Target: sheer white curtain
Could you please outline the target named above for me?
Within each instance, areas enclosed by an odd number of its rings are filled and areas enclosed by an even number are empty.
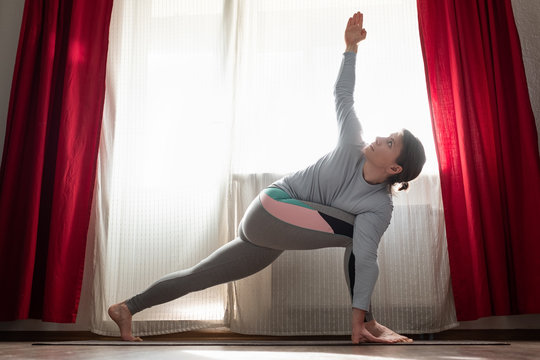
[[[336,139],[333,87],[344,50],[343,29],[350,14],[362,9],[369,38],[361,44],[357,62],[356,108],[368,138],[405,127],[419,135],[428,151],[428,163],[422,176],[411,184],[410,192],[396,196],[393,220],[382,241],[379,258],[381,273],[373,299],[373,310],[377,319],[397,330],[412,333],[439,331],[456,325],[451,293],[441,200],[426,95],[414,0],[371,1],[280,1],[154,0],[114,1],[108,63],[106,103],[94,206],[95,229],[94,298],[92,332],[113,335],[117,332],[105,313],[108,305],[135,294],[166,273],[191,266],[235,236],[237,224],[250,201],[263,188],[285,174],[308,165],[333,147]],[[222,325],[241,333],[278,334],[347,334],[350,330],[350,305],[343,274],[343,248],[312,251],[287,251],[272,266],[247,279],[192,294],[172,302],[143,311],[134,317],[134,330],[140,336]]]
[[[220,217],[224,205],[228,175],[229,113],[230,95],[226,88],[223,31],[223,5],[220,1],[114,1],[108,62],[106,98],[95,207],[96,217],[96,241],[93,330],[98,333],[115,334],[114,326],[107,318],[107,306],[141,291],[164,274],[192,266],[226,241],[219,231]],[[134,332],[144,335],[223,325],[227,303],[227,285],[222,285],[143,312],[135,317]]]

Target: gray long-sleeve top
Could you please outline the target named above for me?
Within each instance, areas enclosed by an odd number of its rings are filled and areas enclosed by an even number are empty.
[[[352,306],[362,310],[369,311],[371,297],[379,272],[377,260],[377,252],[379,243],[390,222],[393,208],[392,199],[385,184],[372,185],[366,182],[363,176],[363,166],[366,159],[362,150],[366,145],[362,137],[362,128],[354,110],[353,94],[355,83],[355,73],[356,53],[345,52],[334,91],[336,107],[339,138],[335,148],[312,165],[277,181],[273,184],[285,191],[293,198],[331,206],[356,215],[354,224],[353,245],[353,253],[355,257],[355,281],[353,293]]]

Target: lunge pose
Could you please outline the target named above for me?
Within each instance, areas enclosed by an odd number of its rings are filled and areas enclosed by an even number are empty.
[[[362,138],[362,129],[354,110],[353,92],[355,83],[355,67],[358,44],[366,38],[366,31],[363,27],[363,15],[359,11],[349,19],[345,31],[346,46],[334,91],[339,133],[337,146],[311,166],[278,180],[260,193],[249,206],[239,226],[238,237],[220,248],[192,268],[172,273],[158,280],[143,292],[109,308],[109,314],[119,327],[123,340],[138,341],[142,339],[132,336],[132,316],[145,309],[209,287],[249,276],[267,267],[285,250],[314,249],[329,247],[346,247],[345,271],[352,298],[352,342],[408,342],[413,340],[394,332],[375,321],[370,312],[370,299],[378,276],[377,251],[381,237],[389,225],[393,209],[391,187],[399,183],[399,190],[407,189],[409,182],[418,176],[425,162],[425,154],[421,142],[406,129],[378,138],[369,145]]]

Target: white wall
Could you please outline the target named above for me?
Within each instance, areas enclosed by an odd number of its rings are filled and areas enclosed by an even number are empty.
[[[520,0],[512,0],[516,22],[520,36],[532,107],[535,115],[537,130],[538,134],[540,127],[540,33],[538,29],[540,22],[540,1]],[[25,0],[0,0],[0,54],[0,153],[3,149],[4,139],[9,100],[13,69],[15,60],[23,8]],[[89,329],[89,310],[90,306],[89,285],[88,266],[85,270],[85,278],[78,319],[75,324],[59,324],[45,323],[38,320],[24,320],[9,322],[0,322],[0,331],[33,331],[40,330],[63,331],[84,331]],[[521,315],[519,316],[494,317],[461,323],[459,329],[485,329],[540,328],[540,315]],[[91,261],[86,261],[88,265]]]
[[[538,28],[540,24],[540,0],[512,0],[512,4],[517,28],[519,32],[523,58],[532,108],[535,116],[537,132],[539,141],[539,150],[540,148],[540,32]]]
[[[3,49],[0,52],[0,155],[3,149],[7,114],[8,110],[11,86],[13,71],[16,55],[23,10],[24,0],[2,0],[0,3],[0,49]]]

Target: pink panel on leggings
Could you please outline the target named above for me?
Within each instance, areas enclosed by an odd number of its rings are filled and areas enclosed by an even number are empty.
[[[300,227],[330,233],[334,233],[333,229],[328,224],[319,214],[317,211],[300,206],[278,201],[264,193],[260,193],[260,200],[265,210],[275,217],[287,223]]]

